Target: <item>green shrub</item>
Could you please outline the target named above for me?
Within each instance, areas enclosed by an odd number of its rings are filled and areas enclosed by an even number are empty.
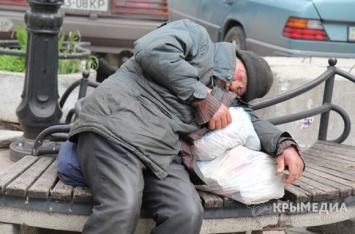
[[[23,57],[8,55],[6,55],[0,54],[0,70],[14,72],[24,72],[25,70],[25,58]]]
[[[74,45],[81,40],[81,36],[79,30],[74,32],[70,32],[66,38],[61,32],[58,36],[58,52],[66,55],[78,53],[78,48]],[[25,72],[25,58],[20,56],[8,55],[0,54],[0,70],[6,71],[17,72]],[[59,59],[58,70],[58,74],[67,74],[79,72],[82,65],[82,59]],[[14,28],[15,28],[14,32],[18,41],[19,45],[18,50],[26,51],[27,45],[27,35],[26,25],[22,26],[15,25]],[[98,65],[98,58],[94,54],[84,59],[86,68],[87,69],[97,69]],[[64,41],[66,43],[64,46]]]

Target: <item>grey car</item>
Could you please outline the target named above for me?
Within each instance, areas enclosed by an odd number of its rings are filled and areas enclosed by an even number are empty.
[[[235,41],[240,48],[253,51],[263,56],[310,56],[348,58],[355,58],[355,0],[193,0],[169,0],[169,5],[170,19],[175,20],[183,18],[189,18],[201,24],[207,28],[211,37],[215,42],[220,41]]]
[[[160,25],[168,20],[168,6],[166,0],[153,0],[139,1],[117,0],[64,0],[60,10],[64,15],[64,22],[62,28],[63,33],[79,30],[82,36],[82,41],[91,42],[90,50],[100,56],[100,67],[98,72],[98,79],[103,79],[116,70],[126,59],[132,55],[133,42],[142,36],[153,30]],[[14,24],[24,25],[24,13],[30,9],[26,0],[0,0],[0,39],[10,39]]]

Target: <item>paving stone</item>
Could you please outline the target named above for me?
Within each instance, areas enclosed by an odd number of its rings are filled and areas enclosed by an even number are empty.
[[[23,132],[21,131],[4,130],[0,130],[0,147],[5,148],[3,147],[8,147],[15,138],[22,136]]]
[[[319,233],[330,234],[354,234],[355,232],[355,219],[350,219],[352,220],[348,220],[332,224],[321,226],[308,227],[307,230],[314,231]]]

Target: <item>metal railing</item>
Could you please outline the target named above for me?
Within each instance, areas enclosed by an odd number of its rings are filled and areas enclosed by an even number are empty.
[[[89,42],[75,42],[76,53],[65,53],[59,52],[58,54],[58,58],[61,59],[82,59],[87,57],[91,55],[91,52],[87,47],[91,46]],[[19,44],[18,40],[0,40],[0,54],[15,56],[25,57],[26,55],[26,51],[14,49],[8,49],[11,48],[18,48]],[[63,44],[64,49],[68,43],[69,44],[70,43],[66,41]]]
[[[331,57],[328,61],[329,66],[325,72],[315,79],[308,83],[295,89],[277,96],[270,99],[253,104],[251,107],[254,110],[265,108],[276,104],[281,103],[298,96],[311,90],[324,82],[325,82],[322,105],[305,111],[273,118],[267,120],[273,124],[277,125],[291,122],[321,114],[318,136],[318,140],[331,141],[331,142],[342,143],[349,136],[351,129],[351,122],[348,114],[344,109],[332,103],[332,98],[334,86],[334,79],[336,74],[355,83],[355,76],[336,67],[337,60]],[[330,114],[331,111],[334,111],[340,115],[344,123],[344,129],[341,135],[337,138],[333,140],[327,140],[328,126]]]
[[[331,142],[341,143],[349,136],[351,128],[351,122],[349,116],[344,109],[332,103],[332,96],[333,92],[335,75],[339,75],[355,83],[355,77],[349,73],[335,67],[337,61],[334,57],[328,60],[329,65],[326,71],[317,78],[306,84],[295,89],[277,96],[270,99],[250,105],[253,110],[257,110],[281,103],[298,96],[313,89],[325,81],[325,85],[323,97],[323,103],[321,106],[304,111],[279,117],[272,118],[267,120],[273,124],[277,125],[291,122],[316,115],[321,114],[321,117],[318,136],[318,140],[327,140],[327,136],[330,111],[335,111],[342,117],[344,124],[344,130],[340,137],[339,137]],[[64,141],[66,134],[70,129],[70,121],[72,117],[78,110],[71,109],[66,119],[66,124],[62,125],[52,126],[46,129],[38,135],[32,150],[32,155],[57,154],[60,147],[48,147],[42,146],[44,140],[48,138],[53,141]],[[62,96],[59,103],[62,108],[68,96],[75,88],[79,86],[79,93],[78,100],[81,100],[86,94],[87,87],[97,87],[99,83],[90,81],[88,80],[89,72],[83,72],[83,78],[75,82],[69,86]]]
[[[34,143],[31,153],[34,156],[42,155],[49,154],[47,155],[58,154],[61,144],[56,145],[56,144],[48,146],[44,146],[43,144],[47,139],[52,142],[63,142],[66,140],[71,127],[71,119],[81,110],[76,110],[74,106],[74,108],[70,109],[67,115],[65,120],[65,124],[51,126],[43,130],[37,137]],[[84,99],[86,95],[87,89],[89,86],[94,88],[98,87],[100,83],[91,81],[88,79],[91,72],[87,71],[83,71],[81,79],[74,82],[67,88],[61,97],[59,103],[60,107],[62,108],[70,94],[77,88],[79,88],[78,97],[78,102]]]

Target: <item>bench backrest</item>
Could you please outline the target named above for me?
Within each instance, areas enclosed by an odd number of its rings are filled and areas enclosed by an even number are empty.
[[[291,122],[321,114],[318,136],[318,140],[328,141],[327,138],[330,111],[335,111],[340,115],[344,123],[344,129],[341,135],[336,139],[331,141],[337,143],[342,143],[349,136],[351,128],[351,120],[345,110],[338,106],[332,103],[332,99],[335,75],[338,75],[355,83],[355,76],[336,67],[337,60],[331,57],[328,61],[329,66],[325,72],[315,79],[293,90],[284,93],[270,99],[259,102],[252,105],[252,110],[257,110],[281,103],[305,93],[313,89],[324,82],[325,82],[322,105],[308,110],[269,119],[267,120],[275,125],[278,125]]]

